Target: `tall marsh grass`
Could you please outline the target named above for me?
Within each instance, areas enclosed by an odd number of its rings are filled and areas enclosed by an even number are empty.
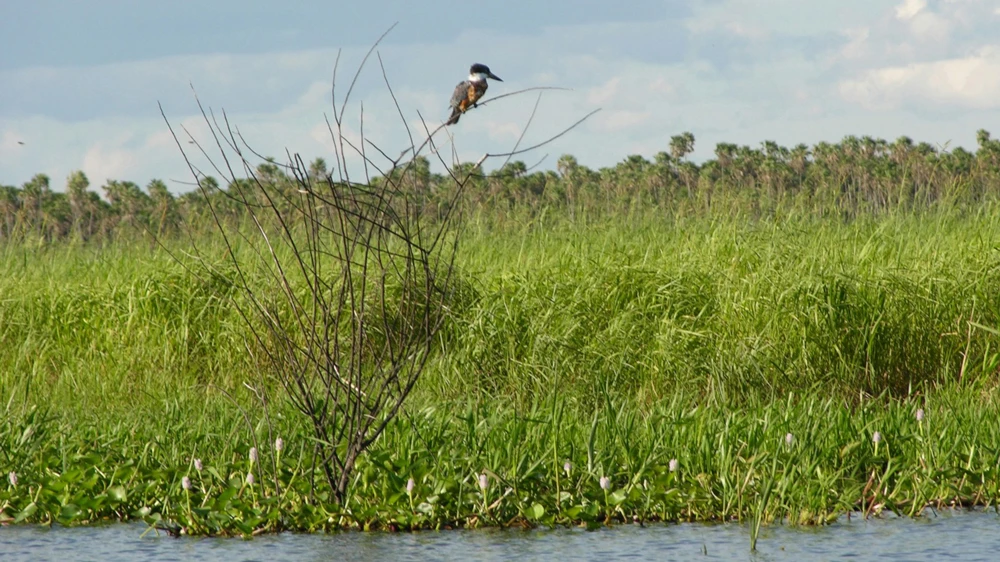
[[[1000,420],[997,388],[1000,338],[1000,221],[992,207],[978,212],[893,215],[847,222],[831,220],[664,219],[638,214],[628,220],[566,221],[559,217],[501,226],[485,220],[468,222],[457,261],[457,287],[434,355],[404,412],[359,463],[344,506],[311,494],[308,429],[300,426],[287,404],[276,404],[269,429],[252,408],[256,398],[241,385],[258,377],[245,349],[250,337],[221,287],[200,281],[164,252],[122,242],[100,250],[56,246],[42,251],[6,246],[0,253],[0,469],[18,483],[0,483],[0,520],[81,522],[137,517],[178,532],[244,534],[285,529],[406,528],[667,520],[828,522],[846,511],[919,513],[925,505],[995,505],[1000,496]],[[270,442],[276,432],[287,444],[280,454]],[[261,458],[250,463],[250,446]]]
[[[1000,320],[1000,262],[998,221],[985,211],[980,216],[899,217],[849,223],[830,221],[740,222],[661,222],[648,218],[625,224],[607,223],[557,229],[527,228],[515,235],[473,230],[465,244],[463,265],[474,282],[468,308],[451,323],[450,344],[442,359],[441,393],[531,397],[557,388],[561,393],[591,400],[605,389],[653,402],[679,391],[724,403],[738,403],[750,397],[783,397],[789,392],[817,391],[854,400],[885,393],[902,398],[931,384],[996,374],[998,337],[981,326],[996,326]]]

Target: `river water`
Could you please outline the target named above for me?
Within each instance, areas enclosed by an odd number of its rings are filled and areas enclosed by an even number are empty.
[[[257,537],[252,540],[184,537],[175,538],[149,531],[142,524],[119,524],[74,528],[15,526],[0,528],[0,560],[6,562],[35,561],[259,561],[263,562],[380,560],[393,561],[453,560],[471,561],[530,560],[755,560],[780,561],[851,559],[864,560],[1000,560],[1000,517],[993,511],[929,511],[917,519],[889,517],[874,519],[842,518],[835,524],[823,527],[770,526],[762,530],[756,554],[749,551],[750,527],[736,524],[685,524],[623,525],[591,531],[579,529],[490,530],[395,533],[284,534]]]

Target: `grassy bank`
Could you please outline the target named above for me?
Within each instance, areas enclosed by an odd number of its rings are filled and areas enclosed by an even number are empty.
[[[243,382],[265,389],[244,348],[248,333],[217,285],[193,276],[163,252],[122,242],[105,248],[57,246],[42,250],[9,246],[0,251],[0,390],[5,415],[0,427],[0,465],[18,481],[0,484],[0,518],[76,523],[105,518],[141,517],[203,533],[355,527],[390,528],[624,520],[781,519],[821,523],[848,509],[891,509],[913,514],[930,501],[993,505],[1000,496],[1000,416],[996,391],[1000,318],[1000,222],[991,208],[977,213],[883,216],[877,219],[756,221],[636,217],[569,222],[556,219],[526,225],[469,223],[458,261],[462,282],[435,354],[403,417],[393,424],[358,468],[350,502],[341,508],[308,493],[313,474],[307,430],[287,405],[278,402],[265,420]],[[285,449],[276,455],[273,443],[280,435]]]

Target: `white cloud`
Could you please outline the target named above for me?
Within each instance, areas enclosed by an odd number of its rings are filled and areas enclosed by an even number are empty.
[[[883,10],[879,3],[868,0],[844,0],[828,1],[816,0],[805,2],[801,0],[769,0],[765,2],[750,0],[726,0],[713,2],[702,2],[694,5],[695,16],[688,21],[688,28],[695,32],[704,32],[735,25],[746,33],[753,29],[758,36],[762,32],[768,34],[785,34],[801,36],[833,32],[871,20],[874,15]]]
[[[927,0],[905,0],[895,8],[896,17],[901,20],[908,20],[913,18],[921,12],[927,7]]]
[[[649,120],[652,116],[651,112],[645,111],[616,110],[597,115],[596,126],[597,130],[608,132],[615,132],[628,130],[636,128]]]
[[[694,33],[702,34],[720,31],[735,36],[754,41],[766,40],[771,34],[769,27],[763,22],[755,22],[744,14],[721,11],[717,12],[709,11],[698,17],[689,19],[686,23],[687,28]]]
[[[994,46],[983,50],[974,56],[871,70],[858,77],[841,82],[839,90],[845,99],[870,109],[900,106],[915,103],[930,103],[938,106],[980,109],[1000,108],[1000,47]]]
[[[590,89],[587,96],[587,101],[592,104],[598,105],[606,103],[614,98],[618,92],[618,88],[621,81],[621,76],[616,76],[599,86]]]
[[[662,96],[671,97],[678,93],[678,90],[671,81],[662,76],[651,79],[649,86],[649,92]]]
[[[846,42],[837,49],[834,64],[843,64],[843,71],[858,75],[867,70],[926,63],[942,60],[963,58],[996,41],[998,20],[994,12],[997,0],[905,0],[884,11],[879,17],[870,19],[861,25],[846,27],[841,30]]]
[[[97,178],[103,180],[114,178],[125,180],[129,179],[141,170],[136,169],[137,160],[135,151],[129,151],[119,148],[106,147],[103,143],[96,143],[87,150],[83,157],[81,169],[92,182]],[[97,183],[103,184],[104,180]]]
[[[451,41],[387,45],[379,50],[397,98],[419,144],[422,129],[417,111],[432,130],[447,114],[447,100],[455,83],[464,77],[470,59],[488,63],[506,82],[490,84],[489,97],[535,86],[564,86],[573,91],[546,91],[522,146],[531,146],[559,132],[598,106],[604,110],[580,127],[523,160],[570,153],[590,167],[608,166],[638,151],[649,157],[668,146],[670,136],[689,129],[697,136],[695,159],[710,156],[717,141],[757,144],[766,138],[789,144],[839,139],[846,134],[907,135],[934,142],[973,133],[980,120],[998,119],[998,56],[983,46],[996,42],[996,5],[984,0],[877,2],[866,0],[769,0],[724,0],[697,4],[689,20],[552,26],[517,34],[472,30]],[[50,174],[56,187],[72,170],[83,168],[97,187],[109,178],[132,180],[144,186],[152,177],[190,181],[185,165],[155,106],[161,100],[185,150],[192,148],[178,125],[188,126],[197,139],[212,143],[187,84],[193,82],[203,103],[227,114],[256,150],[285,161],[285,147],[309,160],[318,156],[333,164],[335,158],[324,115],[330,116],[330,76],[336,55],[334,48],[253,54],[197,54],[74,68],[39,68],[0,72],[5,91],[0,116],[0,183],[21,183],[38,171]],[[504,98],[480,108],[434,139],[449,162],[454,142],[461,160],[475,161],[484,153],[508,150],[523,129],[537,97],[532,93]],[[395,155],[409,142],[374,56],[354,91],[345,118],[348,138],[358,146],[360,101],[365,103],[364,134]],[[342,54],[338,79],[340,100],[366,47],[347,47]],[[953,113],[943,122],[926,108],[946,108]],[[196,166],[214,175],[201,155],[192,153]],[[170,183],[172,190],[187,190],[186,185]]]
[[[916,38],[920,40],[941,43],[945,42],[949,39],[954,23],[948,18],[938,14],[926,12],[921,12],[910,19],[910,27],[911,31]]]
[[[755,41],[767,39],[771,35],[767,28],[761,25],[749,24],[737,21],[725,23],[725,29],[734,35]]]
[[[844,30],[842,33],[848,40],[846,44],[841,47],[839,54],[845,59],[854,60],[861,59],[869,55],[870,49],[869,42],[870,28],[865,27]]]

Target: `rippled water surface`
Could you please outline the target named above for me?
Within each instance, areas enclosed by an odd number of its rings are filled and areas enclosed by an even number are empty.
[[[838,523],[824,527],[773,526],[763,530],[755,555],[749,552],[749,526],[732,524],[624,525],[590,532],[578,529],[494,530],[399,533],[344,533],[328,535],[285,534],[245,539],[174,538],[146,531],[144,524],[122,524],[77,528],[13,526],[0,528],[0,561],[56,560],[67,561],[185,560],[204,561],[256,560],[265,562],[339,560],[562,560],[829,560],[847,558],[862,560],[1000,560],[1000,516],[993,512],[929,512],[917,519],[890,517],[870,520],[842,518]]]

